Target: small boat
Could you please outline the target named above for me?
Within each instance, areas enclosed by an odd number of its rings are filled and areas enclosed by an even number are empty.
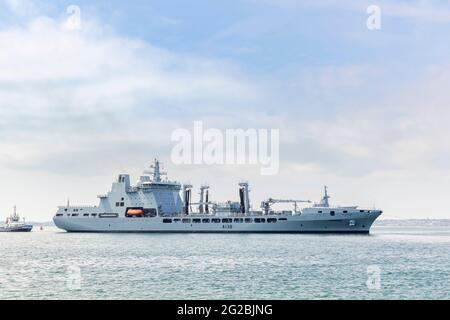
[[[25,219],[24,218],[22,222],[20,222],[20,218],[18,214],[17,215],[16,207],[14,207],[14,212],[11,216],[7,218],[5,223],[4,225],[0,225],[0,232],[29,232],[33,229],[33,225],[25,223]]]

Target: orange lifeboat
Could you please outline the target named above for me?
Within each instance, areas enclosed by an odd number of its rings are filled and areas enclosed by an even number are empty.
[[[133,216],[144,215],[144,210],[142,209],[130,209],[127,211],[127,215]]]

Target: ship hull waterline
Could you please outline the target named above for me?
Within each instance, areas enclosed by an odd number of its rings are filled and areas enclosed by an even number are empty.
[[[13,232],[17,233],[26,232],[31,232],[33,227],[22,227],[18,228],[0,228],[0,232]]]
[[[181,217],[180,221],[174,222],[175,218],[160,217],[148,218],[102,218],[90,219],[89,223],[83,218],[55,218],[54,221],[56,226],[61,229],[71,232],[116,233],[334,233],[338,234],[343,233],[368,234],[373,223],[379,214],[373,214],[362,217],[354,217],[338,219],[310,219],[299,216],[294,216],[272,223],[247,223],[243,222],[237,223],[234,222],[230,223],[184,223]],[[212,219],[215,217],[196,217],[194,219]],[[163,222],[169,219],[172,221],[171,223]]]

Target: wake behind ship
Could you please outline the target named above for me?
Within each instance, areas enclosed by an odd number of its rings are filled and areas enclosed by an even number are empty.
[[[150,171],[145,171],[134,187],[130,183],[130,175],[121,173],[107,194],[98,196],[100,202],[98,206],[60,206],[53,219],[56,226],[70,232],[215,232],[240,233],[244,232],[265,233],[369,233],[370,227],[382,211],[373,209],[364,209],[356,206],[342,207],[330,207],[326,186],[324,195],[319,203],[299,210],[299,203],[312,203],[308,200],[268,199],[261,203],[261,211],[252,210],[250,203],[248,182],[239,182],[239,202],[216,203],[209,200],[209,186],[201,186],[199,203],[191,202],[192,185],[184,184],[162,178],[159,161],[155,160]],[[295,209],[288,211],[273,211],[272,206],[279,203],[292,203]]]

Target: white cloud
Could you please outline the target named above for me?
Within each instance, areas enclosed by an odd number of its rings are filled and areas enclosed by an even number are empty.
[[[353,171],[357,174],[365,173],[369,174],[377,171],[402,169],[419,170],[449,170],[450,166],[441,164],[438,169],[435,165],[437,160],[450,152],[450,129],[448,125],[450,96],[447,87],[450,76],[450,66],[440,66],[428,68],[417,81],[411,81],[394,93],[368,98],[357,103],[358,99],[355,98],[351,105],[341,107],[335,110],[330,109],[328,116],[322,116],[305,119],[299,125],[304,129],[300,131],[292,131],[290,143],[298,141],[311,141],[311,149],[319,149],[332,159],[329,165],[336,161],[339,167],[348,174]],[[332,92],[338,97],[338,92],[347,81],[340,76],[348,72],[329,73],[326,83],[318,81],[311,82],[317,91]],[[358,93],[358,82],[349,81],[355,86],[354,91],[355,97]],[[355,167],[355,162],[363,163],[358,169],[366,168],[362,173]],[[378,85],[376,80],[369,85]],[[372,72],[369,68],[367,74]],[[337,101],[339,105],[343,101]],[[350,70],[355,68],[350,66]]]
[[[123,38],[103,31],[96,24],[84,22],[82,32],[66,30],[64,22],[44,17],[32,19],[28,26],[11,28],[0,31],[0,45],[3,49],[0,53],[0,95],[3,130],[13,132],[19,127],[23,135],[26,131],[36,144],[35,132],[26,129],[40,130],[40,140],[44,140],[47,135],[68,130],[79,135],[79,141],[93,132],[112,131],[106,138],[123,135],[147,138],[157,133],[156,128],[161,129],[156,123],[157,119],[174,115],[175,122],[180,109],[192,111],[203,107],[206,114],[211,107],[239,108],[240,103],[255,99],[257,95],[251,83],[239,79],[237,69],[222,62],[191,57],[182,57],[139,40]],[[122,128],[111,129],[97,128],[98,116],[110,113]],[[154,132],[150,135],[147,130],[132,128],[144,125],[141,113],[147,113]],[[12,143],[16,146],[18,141],[3,140],[1,144]],[[72,129],[73,119],[82,130]],[[16,161],[20,162],[20,153],[15,153]],[[125,118],[133,123],[124,123]]]
[[[450,187],[441,180],[449,173],[449,94],[446,86],[450,81],[450,68],[441,66],[430,68],[421,81],[412,80],[394,96],[380,96],[373,100],[364,100],[364,91],[385,83],[371,81],[373,76],[381,81],[388,77],[373,66],[353,65],[315,66],[275,78],[271,75],[246,76],[234,63],[178,54],[141,40],[119,36],[100,23],[83,20],[82,31],[69,31],[62,20],[39,16],[23,26],[12,26],[0,31],[0,167],[2,196],[20,205],[24,197],[23,211],[35,214],[35,218],[49,219],[55,207],[71,195],[73,201],[95,202],[95,195],[108,187],[114,173],[123,170],[137,174],[141,166],[153,157],[168,155],[171,147],[170,134],[178,126],[190,128],[194,119],[207,120],[206,127],[280,128],[282,141],[281,171],[279,176],[265,178],[258,175],[258,170],[239,167],[221,168],[201,168],[171,167],[171,176],[198,184],[204,182],[206,173],[215,184],[216,199],[224,200],[235,195],[234,185],[241,178],[250,179],[254,186],[253,204],[277,191],[280,197],[296,197],[300,193],[311,199],[317,199],[323,184],[331,185],[337,203],[345,204],[360,198],[367,205],[377,198],[379,204],[399,215],[420,217],[434,195],[437,203],[444,203]],[[4,212],[15,203],[1,203],[0,211]],[[417,199],[411,204],[405,204],[411,196]],[[342,90],[347,90],[348,96],[342,100]],[[316,111],[307,103],[313,100]],[[445,216],[438,209],[435,214]]]
[[[23,211],[29,211],[29,218],[47,213],[48,220],[55,206],[67,197],[68,184],[79,187],[78,195],[82,203],[96,193],[80,195],[83,185],[83,177],[98,189],[108,187],[92,181],[90,177],[101,177],[106,173],[111,180],[111,173],[120,170],[133,171],[135,167],[139,168],[155,156],[170,155],[170,134],[174,128],[189,125],[193,119],[213,118],[220,112],[219,124],[229,120],[246,105],[256,105],[263,100],[254,84],[243,76],[237,67],[224,61],[180,55],[139,40],[120,36],[95,21],[83,19],[81,31],[69,31],[64,21],[44,16],[33,17],[26,25],[11,26],[0,31],[0,134],[2,138],[0,142],[0,189],[4,197],[17,202],[19,193],[33,200],[33,204],[22,204]],[[55,196],[51,202],[34,201],[39,198],[46,199],[49,193]],[[6,212],[12,203],[0,205],[0,210]],[[27,183],[21,184],[18,179],[24,179]],[[45,173],[48,178],[41,180]]]

